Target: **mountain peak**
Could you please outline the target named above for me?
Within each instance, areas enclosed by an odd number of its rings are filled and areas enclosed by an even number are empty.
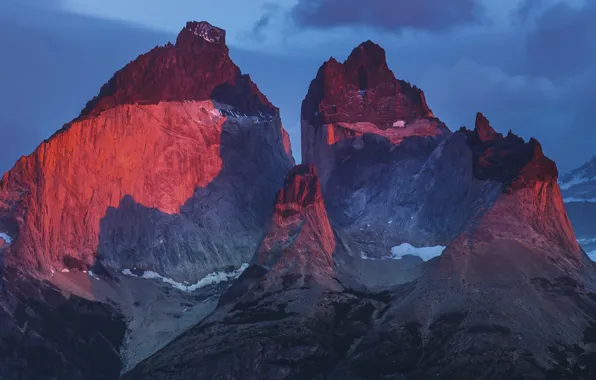
[[[400,120],[405,122],[425,118],[433,118],[432,112],[427,105],[423,92],[419,89],[402,80],[398,80],[387,64],[385,50],[373,42],[368,40],[356,47],[345,61],[341,63],[332,58],[323,64],[319,70],[316,78],[312,81],[307,95],[302,104],[302,118],[312,124],[350,123],[365,122],[372,123],[380,129],[391,128],[395,122]]]
[[[482,113],[478,112],[476,116],[475,128],[474,131],[477,136],[482,142],[486,142],[500,139],[504,138],[502,134],[498,133],[493,129],[488,120]]]
[[[244,75],[231,59],[225,41],[225,31],[206,22],[188,22],[178,36],[175,45],[169,44],[157,47],[138,57],[116,73],[101,89],[99,94],[86,105],[78,119],[93,117],[109,109],[126,104],[156,104],[167,101],[195,101],[212,100],[229,105],[248,115],[275,114],[279,112],[259,90],[248,75]]]
[[[333,276],[333,254],[335,250],[335,238],[324,206],[321,187],[316,170],[314,165],[301,164],[295,167],[288,174],[282,188],[277,195],[275,210],[268,233],[258,250],[255,260],[257,264],[265,267],[269,271],[268,280],[270,286],[291,274],[294,281],[303,285],[313,279],[319,283],[332,287],[336,286]]]
[[[177,38],[176,45],[182,44],[199,39],[212,44],[217,44],[226,45],[226,33],[223,29],[216,27],[205,21],[198,22],[197,21],[188,22],[179,34]]]
[[[510,186],[515,182],[515,186],[530,187],[535,181],[543,181],[556,180],[558,176],[558,171],[554,162],[547,158],[543,153],[541,145],[536,139],[532,138],[527,142],[510,131],[506,137],[494,130],[485,116],[481,113],[477,113],[474,131],[464,130],[467,136],[469,146],[472,150],[474,155],[474,173],[477,178],[483,180],[495,180]]]
[[[355,48],[348,57],[344,64],[351,69],[358,68],[361,76],[364,71],[368,74],[375,73],[379,75],[379,79],[386,81],[391,81],[396,79],[393,73],[389,68],[386,61],[386,54],[383,48],[370,40],[367,40]]]

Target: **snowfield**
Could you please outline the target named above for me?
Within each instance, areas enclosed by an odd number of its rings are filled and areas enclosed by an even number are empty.
[[[564,203],[579,202],[587,202],[596,203],[596,198],[583,198],[569,197],[563,199]]]
[[[244,263],[240,268],[232,272],[213,272],[201,279],[196,284],[187,285],[177,282],[170,278],[164,277],[157,273],[152,271],[145,271],[140,278],[161,280],[162,282],[170,284],[175,288],[185,292],[192,292],[196,290],[209,285],[216,284],[238,278],[249,265],[248,263]],[[125,276],[140,277],[133,274],[130,269],[125,269],[121,271]]]
[[[377,258],[370,257],[365,254],[361,251],[361,258],[367,260],[391,259],[396,260],[401,260],[404,256],[409,255],[420,257],[422,260],[427,261],[433,258],[441,255],[446,248],[445,246],[417,247],[415,247],[408,243],[403,243],[402,245],[391,247],[391,255],[389,256],[377,259]]]
[[[0,232],[0,238],[4,240],[6,244],[11,244],[12,242],[12,238],[8,235],[5,233]]]
[[[400,245],[392,247],[391,251],[393,259],[400,259],[404,256],[409,255],[417,256],[421,258],[425,261],[427,261],[433,258],[440,256],[445,249],[445,246],[417,247],[415,247],[408,243],[404,243]]]

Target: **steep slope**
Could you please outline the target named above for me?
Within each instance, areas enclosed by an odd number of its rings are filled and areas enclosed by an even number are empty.
[[[596,260],[596,156],[594,158],[579,168],[572,171],[564,175],[560,179],[560,185],[563,195],[566,208],[572,223],[580,244],[593,260]]]
[[[206,23],[188,23],[178,36],[176,43],[156,48],[132,62],[114,75],[76,119],[38,147],[32,155],[21,158],[0,182],[0,230],[13,238],[13,243],[7,253],[8,258],[41,273],[92,265],[99,257],[105,266],[119,270],[134,267],[154,271],[177,280],[194,282],[214,270],[232,265],[238,267],[249,260],[265,230],[275,193],[292,164],[286,133],[281,126],[279,112],[230,59],[225,41],[225,32]]]
[[[277,197],[275,212],[271,221],[268,233],[257,251],[255,263],[268,269],[268,273],[265,290],[281,287],[278,281],[283,278],[286,288],[289,281],[293,282],[293,286],[301,286],[313,281],[326,285],[331,288],[337,284],[327,282],[334,277],[334,265],[333,254],[335,250],[335,238],[327,217],[323,201],[319,180],[313,165],[299,165],[289,173]]]
[[[0,304],[1,308],[0,351],[5,353],[0,361],[0,377],[10,379],[114,379],[211,312],[217,304],[218,297],[249,262],[267,230],[277,192],[293,162],[288,136],[282,127],[278,111],[230,59],[223,30],[203,22],[186,24],[174,44],[158,47],[141,56],[116,73],[78,117],[41,144],[30,156],[22,157],[0,182]]]

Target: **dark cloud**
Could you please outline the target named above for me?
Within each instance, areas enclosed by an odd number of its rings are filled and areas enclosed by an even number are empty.
[[[388,31],[398,31],[409,28],[436,32],[448,30],[459,25],[478,22],[482,17],[482,8],[478,0],[370,0],[299,0],[292,10],[292,16],[298,25],[324,29],[343,26],[363,26]]]
[[[531,69],[538,74],[556,77],[571,77],[587,70],[594,70],[596,63],[596,10],[596,1],[586,1],[583,6],[574,7],[564,2],[558,2],[543,13],[536,21],[536,27],[532,30],[527,39],[527,46]]]
[[[559,128],[558,140],[554,141],[551,148],[556,156],[561,158],[562,163],[573,163],[572,166],[577,166],[596,153],[596,130],[593,126],[593,104],[596,97],[596,24],[596,2],[588,0],[581,5],[572,5],[563,1],[556,1],[535,17],[534,26],[526,37],[526,72],[531,75],[547,77],[556,85],[556,102],[542,108],[542,113],[555,113],[564,117]]]

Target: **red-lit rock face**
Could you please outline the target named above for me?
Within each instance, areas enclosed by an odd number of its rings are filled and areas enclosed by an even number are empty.
[[[313,165],[298,165],[288,175],[277,197],[274,213],[268,233],[258,250],[256,258],[256,263],[270,269],[267,278],[268,286],[286,276],[298,276],[292,280],[302,285],[312,279],[329,286],[335,287],[338,285],[332,280],[333,272],[333,254],[335,250],[335,238],[327,217],[322,197],[320,184],[315,169]]]
[[[227,120],[207,101],[182,103],[171,102],[154,105],[121,105],[107,111],[98,116],[73,123],[68,130],[41,144],[32,155],[19,160],[14,168],[6,174],[1,183],[0,199],[19,225],[19,238],[15,246],[22,256],[36,266],[47,262],[56,263],[59,269],[61,259],[65,254],[90,262],[98,245],[99,223],[109,207],[117,207],[124,195],[131,195],[138,203],[168,214],[176,214],[193,193],[196,187],[204,187],[218,175],[222,167],[219,149],[222,124]]]
[[[216,269],[249,261],[262,235],[274,201],[275,194],[293,162],[288,135],[282,128],[278,112],[258,90],[248,77],[244,77],[228,56],[224,32],[205,23],[189,23],[180,34],[176,44],[154,49],[123,68],[102,89],[100,95],[90,102],[80,117],[43,143],[29,156],[21,158],[0,182],[0,229],[16,239],[10,247],[10,256],[30,269],[46,272],[63,268],[65,259],[79,260],[86,265],[92,264],[100,252],[112,267],[128,265],[193,280]],[[233,238],[222,237],[227,233],[234,234]],[[195,255],[204,255],[200,261]]]

